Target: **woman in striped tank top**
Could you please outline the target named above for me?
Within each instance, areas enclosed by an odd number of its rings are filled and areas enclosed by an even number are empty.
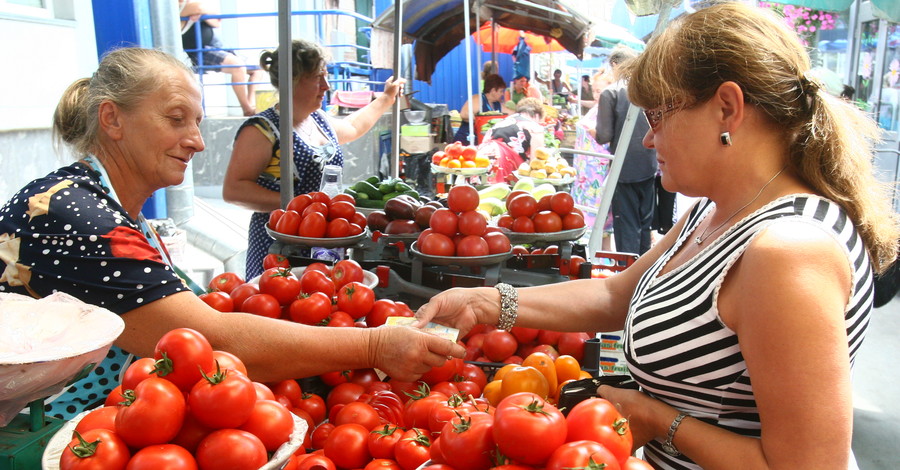
[[[797,37],[771,12],[735,2],[708,7],[678,19],[635,60],[623,65],[632,104],[643,107],[650,126],[643,143],[656,150],[666,190],[700,198],[690,212],[653,248],[622,273],[604,280],[584,280],[512,290],[501,288],[454,289],[436,296],[416,314],[422,319],[457,326],[466,331],[478,323],[572,331],[625,331],[625,352],[631,374],[641,386],[641,392],[601,386],[597,394],[610,400],[630,421],[636,447],[644,446],[644,458],[658,469],[813,468],[856,469],[851,450],[852,420],[851,366],[865,334],[872,305],[872,273],[883,271],[897,257],[898,222],[885,187],[874,178],[870,161],[877,130],[873,122],[851,104],[832,97],[806,76],[811,64]]]

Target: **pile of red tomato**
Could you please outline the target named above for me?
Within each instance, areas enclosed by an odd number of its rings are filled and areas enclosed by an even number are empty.
[[[510,193],[507,197],[505,203],[508,213],[503,215],[497,221],[498,226],[515,232],[530,233],[549,233],[582,228],[585,226],[584,215],[581,210],[575,207],[573,197],[568,192],[557,192],[551,195],[545,195],[538,202],[529,192],[518,190]]]
[[[430,217],[428,229],[423,230],[417,239],[416,248],[426,255],[448,257],[456,256],[465,257],[477,257],[510,252],[511,246],[509,239],[497,227],[488,227],[486,218],[476,210],[480,201],[479,195],[476,189],[469,185],[455,185],[448,191],[447,208],[436,209]]]
[[[577,361],[582,362],[584,355],[585,342],[593,336],[589,333],[583,332],[561,332],[515,326],[509,331],[499,330],[489,325],[478,325],[466,335],[463,340],[466,348],[465,360],[480,362],[488,362],[514,364],[521,364],[525,358],[536,352],[544,353],[553,360],[562,355],[574,357]]]
[[[228,272],[217,275],[209,283],[209,292],[199,296],[202,300],[217,310],[224,312],[245,312],[272,318],[279,318],[310,325],[342,327],[355,326],[365,326],[374,327],[383,324],[388,316],[413,316],[414,312],[406,304],[386,299],[376,300],[373,290],[362,282],[364,278],[363,269],[355,260],[339,260],[331,269],[323,263],[314,263],[306,267],[299,277],[292,272],[287,259],[279,255],[268,255],[263,266],[269,266],[260,277],[258,282],[245,282],[235,273]]]
[[[181,328],[168,332],[157,342],[154,357],[140,359],[131,364],[125,372],[123,382],[107,397],[105,405],[86,414],[77,424],[73,438],[60,457],[60,470],[99,469],[109,470],[208,469],[257,469],[268,461],[271,453],[288,441],[294,429],[294,419],[288,409],[276,400],[271,388],[248,379],[246,368],[238,358],[227,352],[213,350],[206,338],[194,330]]]
[[[340,194],[330,197],[323,192],[312,192],[295,196],[284,209],[278,209],[271,212],[268,222],[268,227],[276,232],[287,235],[314,238],[342,238],[361,234],[366,226],[366,217],[356,210],[355,203],[353,197],[347,194]]]

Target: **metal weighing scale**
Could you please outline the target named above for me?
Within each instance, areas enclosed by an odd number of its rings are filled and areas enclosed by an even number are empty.
[[[86,304],[65,294],[55,294],[39,300],[15,294],[0,294],[0,426],[0,470],[34,470],[42,468],[42,457],[50,439],[67,421],[44,415],[44,400],[86,376],[105,358],[112,343],[124,329],[124,323],[118,315],[101,308]]]

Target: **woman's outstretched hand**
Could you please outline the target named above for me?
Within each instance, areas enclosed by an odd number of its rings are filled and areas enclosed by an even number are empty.
[[[465,335],[475,326],[479,323],[495,323],[499,315],[499,294],[494,288],[453,288],[436,295],[426,304],[419,308],[416,312],[417,321],[412,326],[421,328],[430,321],[443,325],[459,328],[461,335]]]

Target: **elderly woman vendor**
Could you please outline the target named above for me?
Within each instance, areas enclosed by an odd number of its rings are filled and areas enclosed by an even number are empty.
[[[244,313],[220,313],[203,303],[176,275],[155,233],[140,214],[142,205],[155,190],[181,183],[192,156],[205,148],[199,126],[202,118],[201,91],[190,70],[176,59],[158,50],[123,48],[106,54],[93,78],[76,80],[65,92],[54,115],[54,131],[81,159],[25,186],[0,209],[0,253],[5,264],[0,283],[0,292],[15,292],[41,298],[58,290],[121,315],[126,327],[107,359],[88,377],[47,406],[52,415],[68,417],[101,400],[117,383],[116,377],[128,353],[151,358],[160,336],[177,327],[190,327],[204,334],[215,349],[231,352],[245,361],[252,379],[263,382],[311,376],[329,371],[376,367],[399,380],[412,380],[452,356],[463,357],[462,346],[410,327],[365,329],[313,327]]]

